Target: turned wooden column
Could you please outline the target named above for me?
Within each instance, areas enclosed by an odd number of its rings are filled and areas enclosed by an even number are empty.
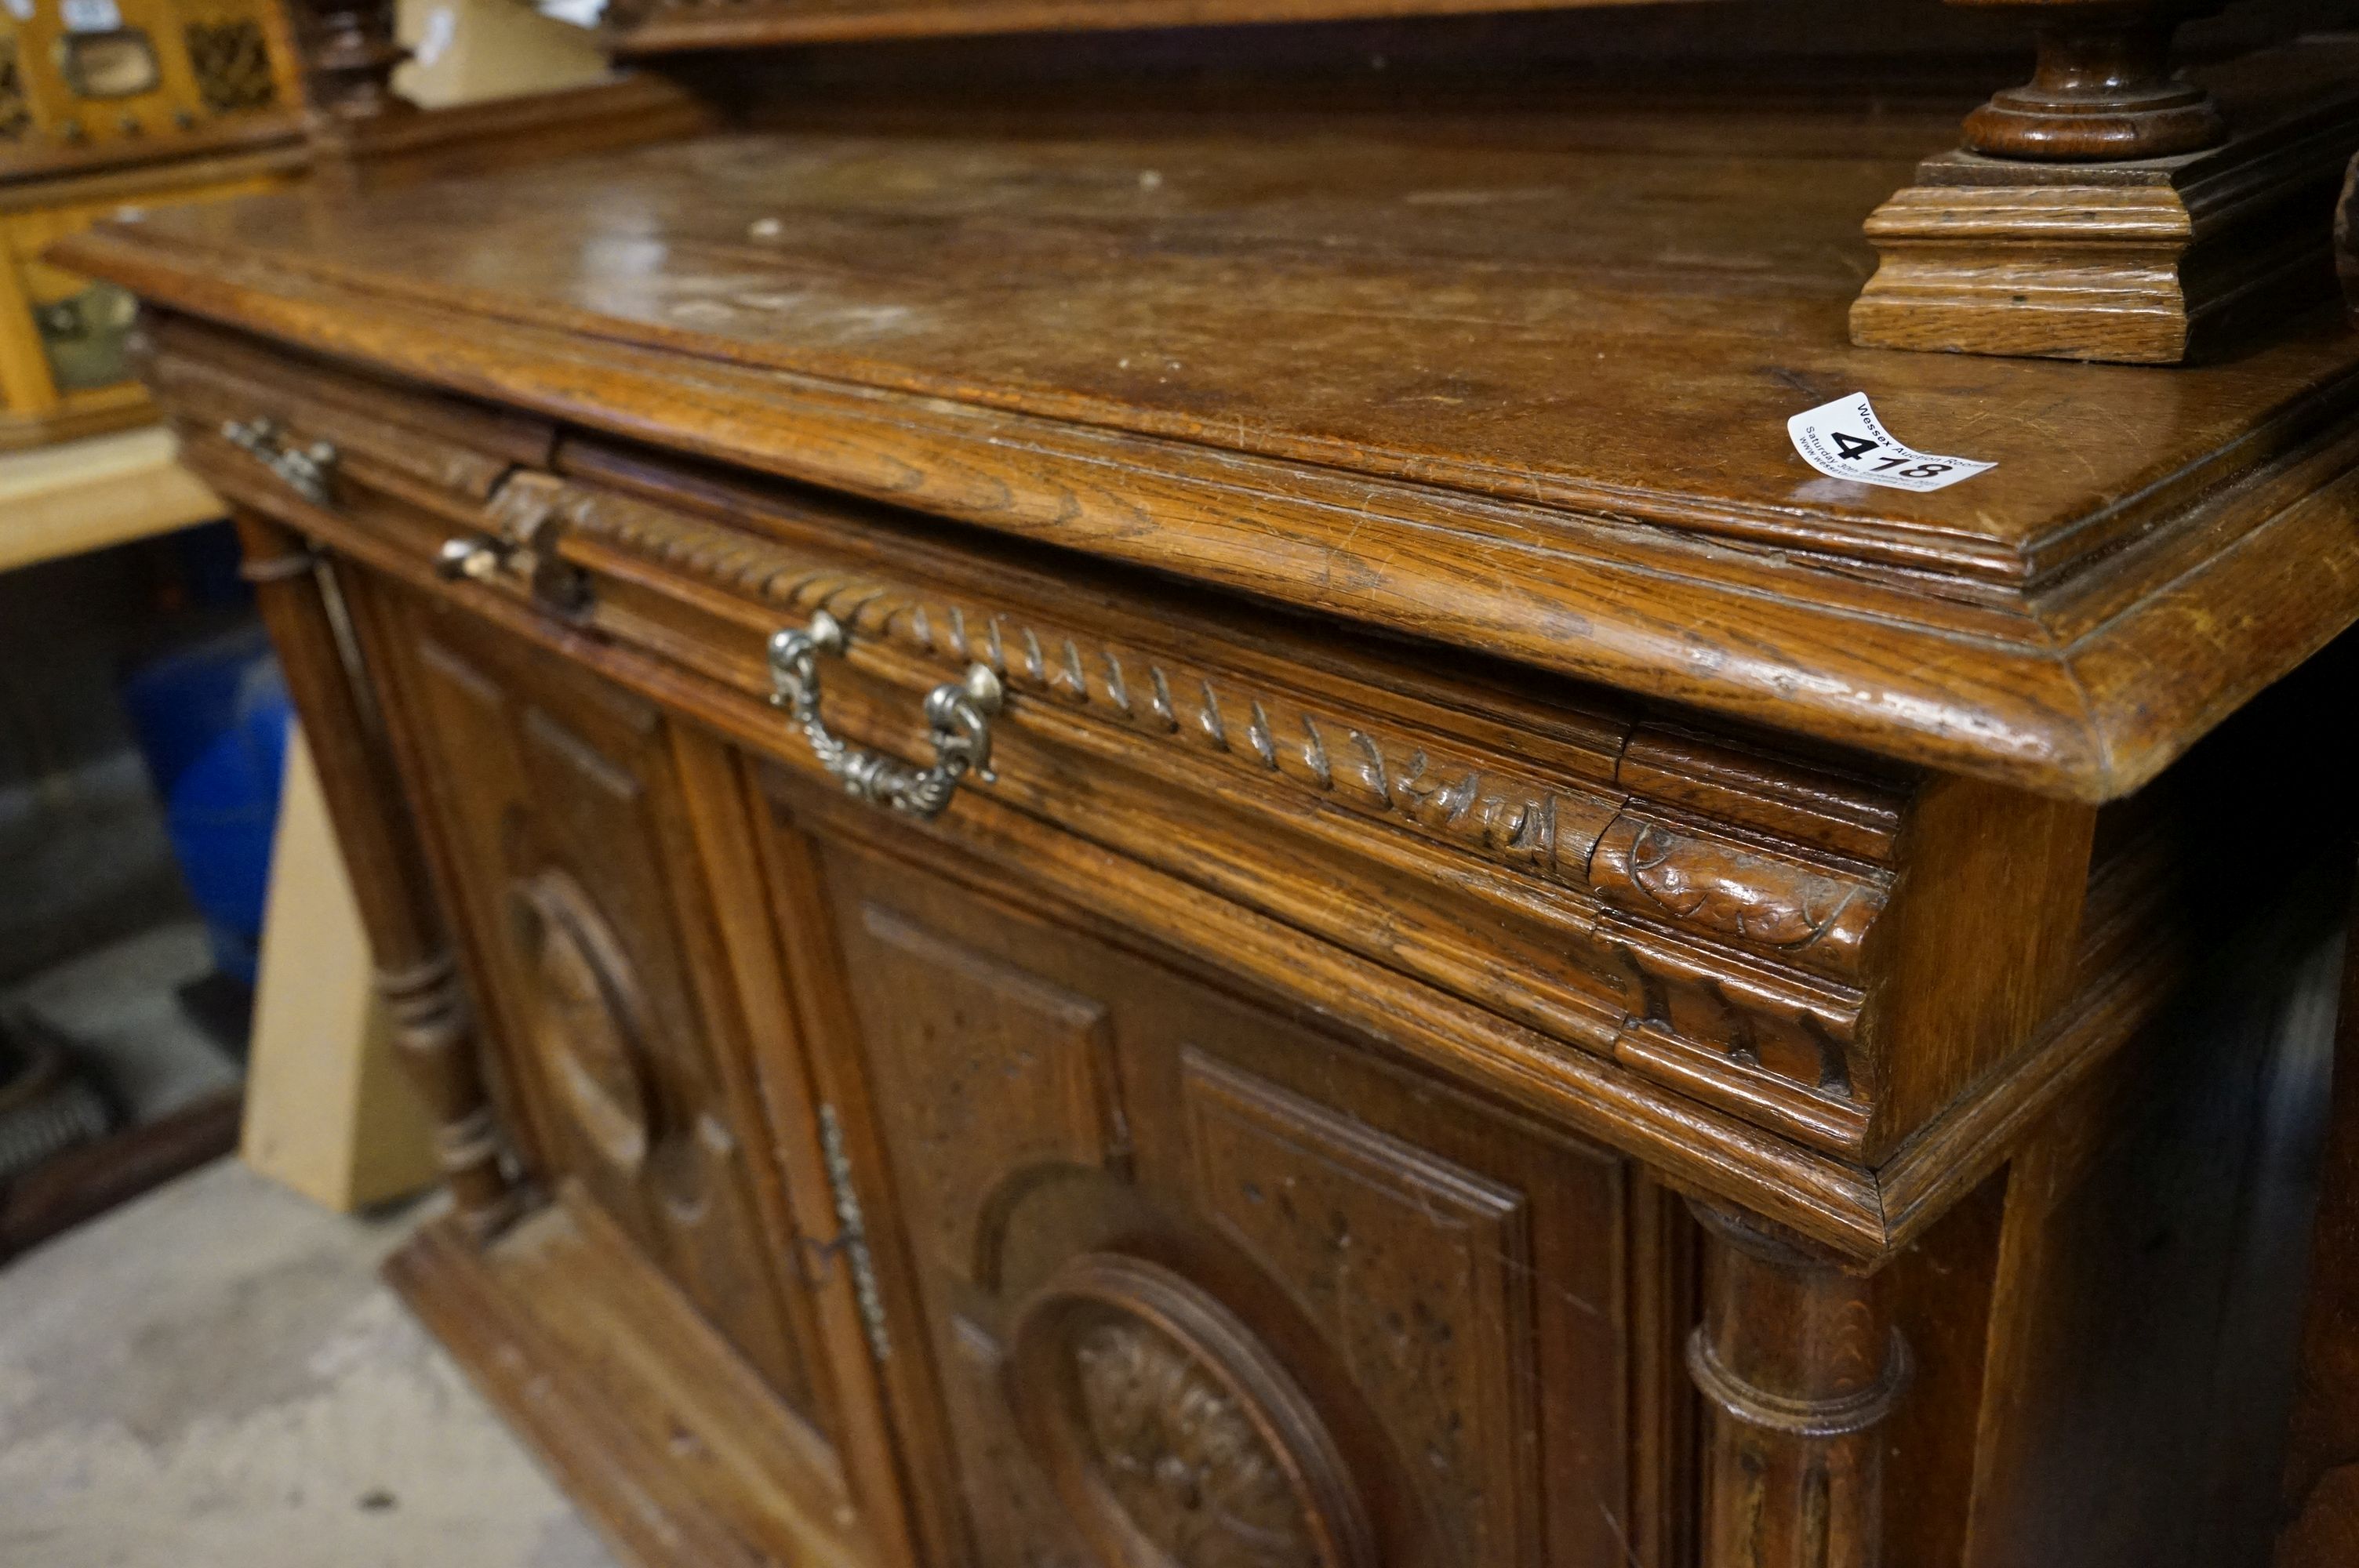
[[[290,6],[312,114],[334,121],[366,120],[386,114],[412,113],[415,106],[391,91],[390,77],[411,52],[397,41],[395,0],[291,0]]]
[[[280,657],[293,704],[304,723],[327,808],[346,862],[399,1052],[427,1108],[440,1160],[462,1222],[481,1239],[497,1231],[514,1214],[516,1197],[502,1168],[493,1114],[482,1085],[469,1009],[435,905],[414,831],[377,718],[349,665],[311,553],[300,536],[257,514],[238,508],[233,513],[259,606]]]
[[[2038,50],[2032,81],[2000,92],[1965,121],[1965,149],[1990,157],[2042,161],[2128,161],[2200,151],[2225,141],[2228,128],[2207,90],[2176,79],[2171,43],[2181,22],[2217,6],[2203,0],[1951,0],[1953,5],[2007,3],[2032,19]]]
[[[1907,1348],[1878,1305],[1871,1281],[1756,1220],[1701,1201],[1690,1203],[1707,1236],[1704,1319],[1689,1344],[1689,1368],[1712,1412],[1705,1473],[1704,1568],[1879,1568],[1883,1530],[1879,1426],[1903,1396],[1910,1371]]]

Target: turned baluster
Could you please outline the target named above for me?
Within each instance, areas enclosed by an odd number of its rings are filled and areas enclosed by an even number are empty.
[[[1705,1314],[1689,1346],[1690,1370],[1711,1411],[1705,1476],[1704,1568],[1876,1568],[1881,1561],[1881,1438],[1877,1429],[1906,1390],[1908,1354],[1877,1303],[1871,1281],[1760,1221],[1698,1201],[1691,1205],[1707,1236]]]
[[[311,555],[300,537],[258,514],[238,509],[234,517],[259,607],[280,656],[291,698],[305,725],[323,797],[346,861],[397,1047],[429,1115],[438,1155],[461,1220],[479,1238],[494,1234],[515,1214],[516,1196],[502,1167],[493,1117],[480,1076],[469,1009],[426,879],[415,833],[375,712],[348,662]]]
[[[395,38],[395,0],[296,0],[291,8],[312,112],[334,121],[353,121],[412,111],[414,106],[393,92],[389,78],[411,53]]]
[[[2181,22],[2215,6],[2201,0],[2093,3],[2089,0],[1951,0],[1952,5],[2011,4],[2033,20],[2038,48],[2038,63],[2031,81],[2000,92],[1965,120],[1965,148],[1989,157],[2043,161],[2121,161],[2152,158],[2202,150],[2225,141],[2228,128],[2208,91],[2175,78],[2171,43]]]

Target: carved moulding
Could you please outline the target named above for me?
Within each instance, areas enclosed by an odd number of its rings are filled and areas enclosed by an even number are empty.
[[[1085,1254],[1069,1262],[1018,1312],[1006,1390],[1019,1423],[1070,1513],[1102,1561],[1127,1568],[1376,1568],[1378,1558],[1363,1499],[1314,1408],[1280,1363],[1232,1313],[1182,1277],[1156,1264],[1117,1254]]]
[[[651,1138],[650,1112],[642,1064],[648,1046],[645,1008],[632,982],[630,965],[589,897],[571,875],[552,869],[513,882],[510,892],[512,925],[537,979],[531,1040],[537,1054],[577,1125],[604,1162],[625,1176],[636,1176],[647,1163]]]
[[[801,559],[773,543],[615,496],[569,488],[564,508],[575,531],[753,596],[834,615],[864,637],[886,639],[925,657],[987,664],[1009,685],[1276,779],[1515,871],[1603,898],[1672,925],[1745,944],[1801,970],[1855,979],[1866,933],[1885,906],[1889,882],[1874,867],[1749,849],[1744,828],[1725,837],[1687,832],[1668,816],[1625,815],[1628,794],[1611,781],[1551,780],[1355,713],[1217,670],[885,581],[870,574]],[[1600,843],[1621,829],[1598,874]]]
[[[1726,935],[1763,952],[1821,957],[1825,968],[1855,977],[1868,933],[1886,905],[1886,889],[1871,880],[1823,873],[1803,863],[1761,853],[1732,840],[1626,811],[1616,816],[1596,842],[1588,869],[1587,883],[1615,906],[1654,915],[1672,924]]]
[[[1890,838],[1860,822],[1815,828],[1816,841],[1700,816],[1697,802],[1750,799],[1708,767],[1660,807],[1620,784],[1620,752],[1595,759],[1598,777],[1531,769],[1324,695],[1059,624],[1046,618],[890,579],[870,564],[821,561],[774,538],[537,474],[516,475],[590,552],[573,557],[595,568],[599,552],[614,550],[802,616],[823,609],[851,629],[854,646],[885,644],[923,659],[989,665],[1010,690],[1334,806],[1575,895],[1560,920],[1599,992],[1623,1010],[1638,1064],[1677,1061],[1680,1082],[1708,1088],[1716,1073],[1729,1096],[1837,1147],[1857,1139],[1875,1074],[1854,1059],[1870,933],[1888,905],[1892,871],[1861,851],[1889,857]],[[1809,792],[1872,817],[1889,792],[1832,778]],[[1684,746],[1654,744],[1643,773],[1662,780]]]

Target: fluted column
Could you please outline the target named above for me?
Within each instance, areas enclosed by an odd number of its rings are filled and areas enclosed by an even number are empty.
[[[1704,1497],[1704,1568],[1880,1568],[1883,1529],[1879,1426],[1904,1395],[1910,1369],[1907,1349],[1878,1304],[1872,1282],[1761,1221],[1699,1201],[1691,1205],[1707,1235],[1704,1319],[1689,1345],[1689,1368],[1711,1411]]]

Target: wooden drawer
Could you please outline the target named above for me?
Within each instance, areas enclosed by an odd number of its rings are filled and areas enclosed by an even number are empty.
[[[848,744],[922,761],[926,692],[981,663],[1004,685],[987,778],[968,777],[940,818],[908,828],[1020,856],[1012,822],[1037,823],[1153,874],[1107,882],[1107,913],[1306,995],[1449,1075],[1583,1129],[1850,1247],[1887,1244],[1909,1216],[1872,1170],[1915,1139],[1966,1140],[2015,1108],[1965,1094],[2027,1043],[2071,979],[2091,810],[1764,741],[1570,682],[1490,668],[1035,549],[982,548],[919,518],[807,491],[729,480],[521,417],[353,375],[179,319],[160,329],[151,373],[209,480],[361,559],[527,633],[794,768],[824,772],[805,738],[774,708],[769,639],[825,611],[845,631],[842,654],[820,660],[821,718]],[[288,458],[324,440],[336,458],[318,481]],[[1288,930],[1321,938],[1315,958],[1278,940]]]

